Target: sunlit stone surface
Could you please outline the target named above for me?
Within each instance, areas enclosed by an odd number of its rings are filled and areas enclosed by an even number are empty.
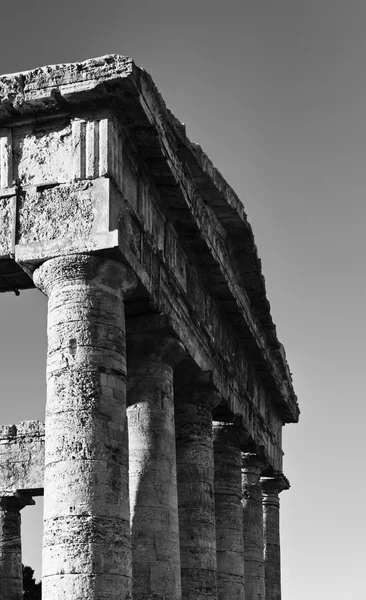
[[[16,292],[36,286],[48,296],[47,401],[45,423],[36,422],[0,426],[0,598],[15,600],[22,598],[20,511],[35,496],[44,494],[43,595],[48,600],[158,600],[280,600],[279,490],[271,485],[282,476],[282,426],[298,421],[299,411],[283,347],[277,339],[252,231],[240,200],[198,145],[188,140],[184,126],[169,112],[149,75],[124,56],[109,55],[79,63],[52,66],[0,77],[0,292]]]

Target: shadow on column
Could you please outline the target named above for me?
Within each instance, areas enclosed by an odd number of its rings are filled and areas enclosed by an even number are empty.
[[[173,368],[184,356],[185,350],[178,340],[173,338],[169,329],[164,328],[165,320],[158,317],[129,319],[127,324],[128,392],[128,408],[130,491],[133,580],[133,600],[180,600],[181,596],[176,466],[173,385]]]

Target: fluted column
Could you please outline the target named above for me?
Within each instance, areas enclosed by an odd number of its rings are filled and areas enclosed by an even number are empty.
[[[48,342],[45,459],[43,555],[43,596],[48,600],[131,600],[131,556],[129,522],[128,470],[125,388],[126,373],[125,350],[124,295],[135,287],[135,279],[127,268],[119,262],[85,254],[50,259],[34,272],[34,281],[48,296]]]
[[[281,472],[272,476],[261,478],[264,531],[264,559],[265,571],[266,593],[266,600],[281,600],[281,570],[280,547],[280,517],[279,513],[280,507],[279,492],[290,488],[288,480]]]
[[[217,600],[217,590],[216,529],[215,520],[214,489],[214,465],[212,431],[212,409],[220,402],[221,398],[212,385],[210,372],[202,373],[198,376],[192,377],[182,371],[175,381],[176,440],[180,542],[181,564],[182,600]]]
[[[265,467],[265,462],[262,457],[254,453],[248,452],[243,453],[242,482],[243,529],[244,535],[244,559],[245,581],[245,600],[265,600],[265,581],[264,558],[263,520],[262,503],[262,493],[260,479],[261,474]]]
[[[218,600],[245,600],[244,565],[243,511],[241,502],[242,496],[242,482],[241,478],[242,458],[241,448],[246,437],[242,430],[230,423],[214,423],[214,438],[215,493],[216,534],[217,552],[217,574]]]
[[[23,600],[23,594],[22,560],[21,543],[21,509],[28,504],[34,503],[31,499],[25,500],[12,496],[10,497],[0,497],[0,598],[5,600]]]
[[[164,325],[167,320],[158,317],[130,319],[128,325],[128,416],[130,471],[131,524],[133,569],[133,600],[180,600],[181,596],[176,465],[173,385],[173,367],[184,357],[184,347]]]

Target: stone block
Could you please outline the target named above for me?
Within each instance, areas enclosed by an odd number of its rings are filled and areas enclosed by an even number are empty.
[[[5,426],[0,427],[0,491],[5,492],[10,495],[20,490],[22,491],[33,490],[40,494],[44,485],[44,452],[45,436],[44,423],[37,421],[29,421],[27,422],[22,422],[17,425]]]

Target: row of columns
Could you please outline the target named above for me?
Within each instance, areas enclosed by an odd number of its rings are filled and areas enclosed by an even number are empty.
[[[157,318],[138,319],[128,332],[128,383],[126,377],[126,348],[124,298],[136,285],[128,268],[118,262],[89,255],[77,255],[49,260],[35,271],[34,281],[49,297],[43,553],[43,596],[51,600],[280,600],[279,510],[278,493],[286,486],[284,477],[260,478],[266,464],[258,455],[244,451],[240,431],[232,424],[212,424],[212,411],[220,400],[208,373],[194,373],[178,366],[186,356],[184,347]],[[21,597],[9,589],[3,577],[7,546],[5,522],[9,511],[0,504],[0,597],[17,600]]]
[[[198,526],[198,532],[183,521],[189,504],[195,504],[198,495],[179,505],[179,523],[184,524],[179,537],[177,527],[171,531],[163,526],[171,523],[167,518],[162,526],[154,511],[149,514],[149,505],[145,503],[145,516],[141,519],[135,518],[142,514],[141,503],[134,501],[133,478],[130,479],[132,506],[136,507],[132,521],[134,598],[166,598],[170,597],[183,598],[211,598],[219,600],[281,600],[279,517],[279,493],[289,485],[282,475],[258,478],[256,472],[260,461],[257,456],[249,453],[244,458],[237,442],[240,436],[238,430],[232,425],[216,423],[214,429],[215,492],[207,520],[201,519],[198,502],[196,507],[199,514],[192,517],[191,522]],[[21,545],[21,510],[27,505],[34,503],[32,499],[13,496],[0,497],[0,597],[10,600],[21,600],[23,596]],[[207,536],[201,535],[208,520],[210,526]],[[157,502],[156,506],[163,514],[166,509]],[[173,555],[167,552],[168,547],[173,548]],[[180,584],[180,571],[182,580],[182,592]],[[180,561],[179,549],[183,557]]]

